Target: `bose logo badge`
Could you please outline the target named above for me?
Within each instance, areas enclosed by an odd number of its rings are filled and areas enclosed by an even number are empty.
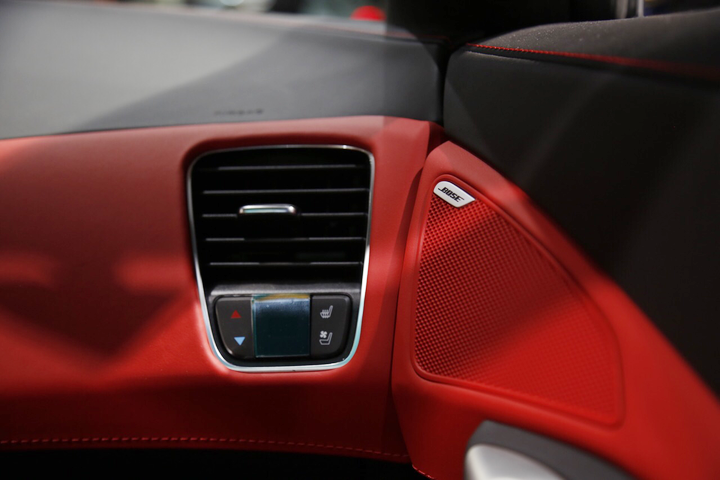
[[[475,200],[473,197],[466,192],[455,185],[447,181],[441,181],[434,187],[434,193],[442,199],[457,208],[467,205]]]

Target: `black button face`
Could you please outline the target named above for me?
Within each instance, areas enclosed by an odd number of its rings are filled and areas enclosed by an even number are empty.
[[[318,295],[312,297],[310,353],[313,358],[322,358],[336,356],[344,349],[346,343],[351,303],[349,297],[342,295]]]
[[[234,357],[240,359],[249,359],[254,357],[254,348],[253,327],[251,307],[251,297],[227,297],[218,299],[215,305],[215,310],[216,318],[222,342],[226,350]]]
[[[256,337],[257,357],[296,357],[309,355],[309,338],[310,300],[309,295],[295,294],[276,294],[272,295],[254,295],[253,300],[253,311]]]

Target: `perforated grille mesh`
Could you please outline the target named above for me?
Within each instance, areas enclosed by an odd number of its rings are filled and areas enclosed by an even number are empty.
[[[515,397],[600,421],[614,422],[619,412],[617,394],[619,369],[614,351],[615,345],[610,333],[590,309],[565,273],[559,270],[524,234],[480,199],[458,210],[433,194],[422,247],[418,287],[415,354],[418,367],[431,374],[446,377],[447,381]]]

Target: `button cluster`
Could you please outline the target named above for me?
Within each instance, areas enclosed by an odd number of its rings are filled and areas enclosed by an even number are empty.
[[[343,295],[272,294],[264,295],[221,297],[215,302],[215,315],[222,343],[226,351],[234,358],[243,360],[309,357],[318,359],[334,357],[340,354],[346,345],[351,309],[351,299]]]
[[[343,296],[318,295],[312,297],[310,346],[311,356],[315,358],[325,358],[337,355],[345,345],[350,307],[350,298]]]
[[[252,313],[252,301],[251,297],[225,297],[218,300],[215,306],[216,317],[223,345],[228,352],[235,358],[254,358],[254,347]]]

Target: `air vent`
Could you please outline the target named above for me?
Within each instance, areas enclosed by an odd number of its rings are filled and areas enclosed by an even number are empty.
[[[367,152],[347,147],[268,147],[221,151],[204,155],[192,166],[190,182],[191,205],[198,265],[206,293],[221,285],[285,285],[315,283],[336,283],[360,285],[366,256],[371,179],[371,161]]]

